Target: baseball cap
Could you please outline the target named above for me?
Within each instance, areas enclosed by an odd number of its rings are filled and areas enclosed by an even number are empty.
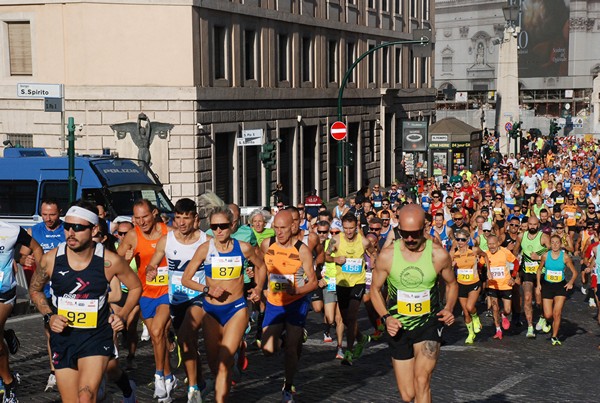
[[[125,222],[129,223],[133,223],[132,220],[133,219],[129,216],[118,216],[112,221],[115,223],[121,223]]]
[[[455,185],[456,188],[460,188],[461,187],[461,183],[459,182],[458,181]]]
[[[330,230],[342,231],[343,229],[341,221],[339,219],[335,218],[332,222]]]
[[[482,230],[490,230],[490,231],[492,230],[492,226],[490,222],[484,222],[482,226]]]

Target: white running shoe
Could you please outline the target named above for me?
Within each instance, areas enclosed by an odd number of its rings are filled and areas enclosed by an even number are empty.
[[[598,307],[597,306],[594,298],[590,298],[589,303],[589,307],[594,308]]]
[[[187,398],[187,403],[202,403],[202,399],[201,392],[197,389],[190,388],[188,389]]]
[[[155,386],[155,388],[153,398],[163,399],[167,397],[168,397],[166,386],[165,378],[162,376],[156,374],[154,375],[155,381],[154,380]]]
[[[587,295],[587,289],[583,286],[581,286],[581,291],[583,295]]]
[[[173,375],[172,374],[172,379],[165,379],[165,385],[166,391],[168,396],[170,396],[173,389],[177,386],[178,382],[177,378]]]
[[[54,374],[50,374],[48,378],[47,384],[45,388],[45,392],[52,391],[53,391],[56,386],[56,378]]]
[[[144,323],[142,323],[143,329],[141,337],[141,341],[149,341],[150,339],[150,337],[148,329]]]

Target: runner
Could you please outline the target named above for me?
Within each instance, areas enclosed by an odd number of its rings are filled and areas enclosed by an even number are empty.
[[[196,230],[194,225],[197,217],[197,207],[195,202],[188,198],[182,198],[175,203],[174,230],[161,238],[156,245],[156,249],[146,272],[146,281],[155,281],[158,274],[157,268],[166,256],[169,270],[168,275],[170,311],[173,327],[177,333],[176,340],[179,344],[181,351],[178,359],[183,361],[185,370],[188,380],[188,403],[198,403],[202,401],[199,387],[203,385],[200,357],[197,350],[198,340],[198,331],[202,323],[205,313],[203,307],[203,293],[192,290],[182,285],[182,276],[185,269],[197,249],[210,238],[202,230]],[[204,267],[200,266],[197,272],[193,274],[193,280],[199,283],[205,283]]]
[[[369,337],[360,332],[357,325],[358,310],[366,288],[366,276],[364,256],[365,252],[373,254],[374,249],[370,242],[357,231],[358,222],[355,215],[348,213],[342,219],[343,233],[332,237],[325,253],[325,262],[335,262],[337,268],[336,279],[336,291],[339,307],[346,330],[346,337],[347,347],[342,364],[347,365],[353,365],[353,360],[361,357],[365,344],[369,341]],[[359,340],[355,348],[354,344],[355,340]]]
[[[452,265],[456,272],[459,290],[458,292],[460,305],[461,305],[468,334],[465,344],[473,344],[476,334],[480,333],[482,326],[475,306],[481,291],[481,282],[478,269],[479,255],[485,258],[487,268],[489,264],[486,254],[476,247],[469,248],[467,243],[470,237],[468,231],[461,229],[456,234],[457,249],[452,256]]]
[[[232,368],[234,364],[234,355],[240,347],[249,319],[244,289],[243,267],[248,259],[254,266],[256,286],[249,290],[249,299],[254,302],[259,302],[265,276],[264,263],[255,252],[255,248],[248,243],[231,238],[234,219],[234,213],[213,192],[207,192],[200,196],[200,204],[209,214],[210,227],[215,237],[200,246],[185,269],[182,279],[182,285],[190,289],[204,293],[205,297],[203,305],[205,313],[202,325],[208,365],[215,378],[215,399],[218,403],[227,401],[231,385]],[[206,283],[197,283],[193,277],[203,263]]]
[[[291,211],[287,210],[277,213],[273,226],[276,233],[276,237],[262,242],[261,249],[264,254],[268,277],[267,301],[263,326],[262,350],[265,355],[270,356],[278,350],[282,334],[285,330],[285,371],[284,386],[282,392],[282,402],[294,402],[293,382],[300,354],[303,336],[303,331],[309,306],[307,295],[317,287],[317,280],[313,268],[313,259],[309,248],[292,235],[293,219]]]
[[[550,323],[552,320],[552,336],[551,341],[553,346],[560,346],[561,344],[558,335],[561,319],[563,306],[567,296],[567,292],[573,288],[574,281],[577,277],[577,273],[570,257],[562,249],[562,243],[559,236],[553,235],[550,240],[551,249],[543,255],[537,273],[537,287],[543,298],[543,311],[546,322],[542,330],[546,333],[550,331]],[[571,279],[567,283],[566,278],[566,266],[570,269],[572,274]],[[542,273],[544,276],[542,280]]]
[[[511,312],[512,289],[516,281],[519,267],[519,263],[514,254],[505,248],[500,246],[498,237],[494,235],[488,236],[488,251],[486,251],[489,263],[488,268],[488,287],[487,294],[491,298],[494,323],[496,330],[494,338],[502,340],[503,336],[502,329],[508,330],[511,325],[507,317]],[[502,312],[500,312],[499,301],[502,300]]]
[[[62,400],[66,402],[95,401],[102,378],[106,370],[109,359],[115,352],[113,341],[113,331],[119,331],[124,328],[124,321],[119,315],[110,314],[107,297],[110,282],[115,275],[130,290],[122,312],[125,318],[137,303],[141,293],[141,284],[124,260],[116,254],[106,250],[102,245],[93,242],[92,238],[98,230],[98,219],[96,207],[92,203],[80,201],[67,211],[64,224],[67,240],[57,248],[44,255],[32,279],[30,290],[31,298],[51,330],[50,340],[58,387]],[[51,281],[52,300],[51,307],[42,291],[47,281]]]
[[[520,234],[517,244],[517,252],[521,249],[523,257],[523,269],[520,275],[523,292],[524,302],[524,309],[528,327],[526,337],[531,338],[536,338],[533,326],[533,304],[532,306],[533,293],[535,289],[536,304],[541,307],[542,303],[541,294],[537,292],[536,282],[538,269],[542,254],[550,248],[550,240],[548,235],[540,231],[538,218],[532,215],[527,222],[527,231]],[[537,331],[541,331],[545,323],[544,315],[541,315],[539,320],[535,327]]]
[[[168,228],[158,217],[158,211],[148,199],[140,199],[133,204],[134,219],[136,226],[126,234],[119,246],[118,251],[119,255],[126,257],[133,255],[138,268],[138,276],[142,282],[143,291],[140,300],[141,315],[150,333],[153,346],[155,364],[154,387],[154,398],[169,401],[171,390],[177,386],[177,379],[172,375],[168,356],[169,354],[167,334],[170,326],[170,314],[168,288],[168,268],[166,260],[162,260],[157,268],[150,264],[153,255],[159,239],[168,233]],[[148,279],[147,271],[152,273],[157,269],[157,274],[152,280]]]
[[[383,249],[377,260],[371,289],[373,305],[385,324],[388,333],[393,367],[400,395],[403,401],[431,402],[430,380],[439,355],[443,329],[443,325],[451,326],[454,322],[453,310],[458,296],[458,287],[452,272],[451,259],[445,249],[424,237],[424,211],[418,205],[407,205],[400,210],[400,232],[402,239]],[[442,277],[446,284],[446,306],[441,308],[437,283],[438,276]],[[389,294],[396,302],[389,312],[380,290],[387,279]]]

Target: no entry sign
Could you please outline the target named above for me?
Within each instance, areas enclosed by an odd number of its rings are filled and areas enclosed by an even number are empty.
[[[331,132],[331,136],[336,140],[340,141],[345,139],[347,134],[347,130],[346,126],[343,122],[337,121],[332,124],[330,132]]]

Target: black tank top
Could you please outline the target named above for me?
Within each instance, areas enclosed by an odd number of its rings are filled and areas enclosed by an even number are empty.
[[[504,241],[502,242],[501,247],[507,247],[511,244],[515,243],[516,241],[516,239],[512,239],[511,237],[507,235]]]
[[[76,271],[70,268],[66,252],[66,243],[61,243],[58,248],[55,260],[53,273],[51,277],[51,288],[52,308],[54,313],[59,313],[69,319],[69,326],[71,331],[81,331],[100,328],[108,325],[109,309],[107,301],[109,286],[105,273],[104,258],[104,246],[96,243],[94,254],[87,268],[80,271]]]

